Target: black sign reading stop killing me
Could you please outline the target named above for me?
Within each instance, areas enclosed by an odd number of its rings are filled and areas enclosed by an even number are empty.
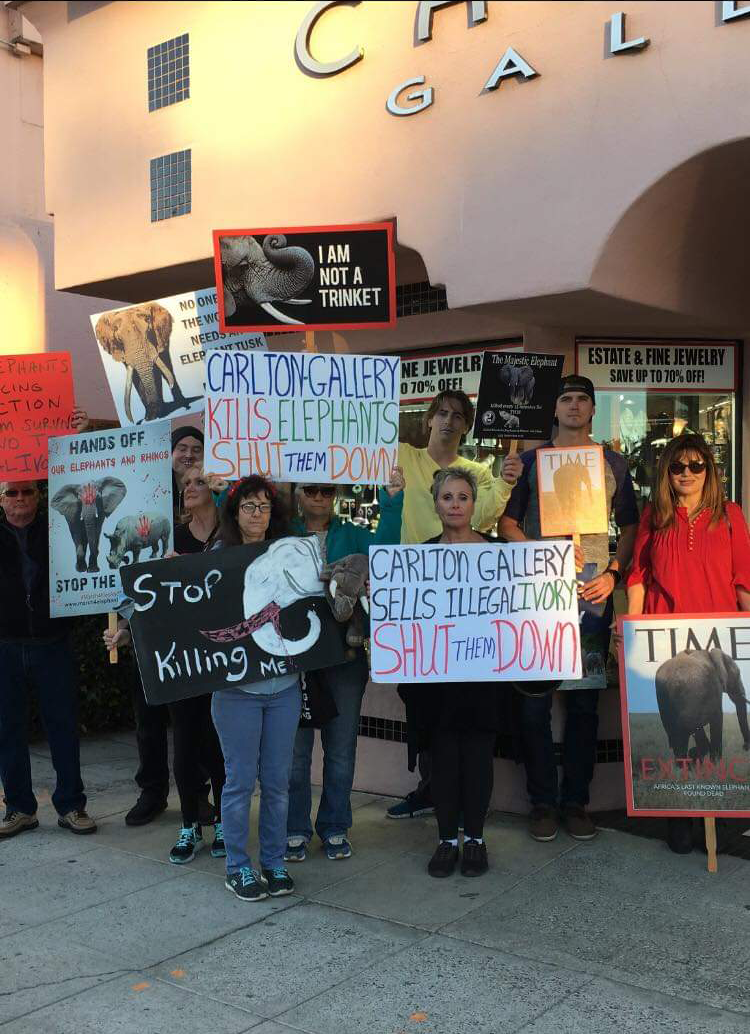
[[[520,440],[548,440],[551,433],[564,356],[506,351],[502,352],[485,352],[477,401],[474,434],[477,438],[499,437]]]
[[[221,332],[326,330],[394,327],[396,320],[395,297],[395,265],[392,223],[379,223],[326,227],[220,230],[214,231],[214,255]]]
[[[341,629],[323,595],[323,586],[319,579],[322,560],[317,538],[288,538],[131,565],[120,570],[124,592],[134,605],[130,625],[146,699],[153,706],[309,669],[315,669],[342,663],[345,653]]]

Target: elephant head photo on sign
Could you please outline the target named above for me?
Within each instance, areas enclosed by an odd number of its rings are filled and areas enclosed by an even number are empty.
[[[50,502],[51,508],[62,515],[67,522],[75,551],[77,571],[99,572],[98,559],[100,537],[104,520],[112,514],[126,496],[127,490],[125,484],[118,478],[106,477],[100,480],[65,485],[57,491]]]
[[[170,339],[174,321],[167,309],[157,303],[148,303],[101,316],[96,323],[95,334],[102,349],[115,361],[125,366],[124,410],[128,421],[134,423],[132,407],[132,388],[136,390],[145,410],[144,420],[163,419],[179,408],[189,409],[199,396],[185,398],[175,376],[170,351]],[[164,399],[164,381],[172,396],[171,401]]]
[[[282,311],[278,306],[310,304],[311,299],[298,297],[311,283],[315,269],[313,257],[305,248],[287,245],[286,236],[273,234],[264,237],[261,245],[253,235],[224,236],[219,238],[223,285],[224,312],[226,320],[248,304],[258,306],[279,323],[301,325],[301,321]]]
[[[501,368],[499,376],[500,382],[508,391],[510,402],[514,405],[527,405],[532,401],[535,387],[535,377],[533,369],[528,366],[520,366],[505,364]]]
[[[711,760],[718,760],[723,754],[723,693],[727,694],[735,707],[744,750],[750,750],[750,732],[747,715],[747,701],[738,665],[719,648],[708,650],[684,651],[663,663],[656,672],[655,688],[660,717],[671,748],[677,758],[691,757],[700,761],[709,754]],[[688,749],[691,736],[695,747]],[[708,738],[705,731],[707,725],[709,730]]]

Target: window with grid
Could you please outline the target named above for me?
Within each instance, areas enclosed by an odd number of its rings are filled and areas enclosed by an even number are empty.
[[[191,209],[191,150],[187,149],[150,160],[150,181],[151,221],[155,222],[189,213]]]
[[[189,44],[188,33],[148,48],[147,54],[148,84],[148,97],[149,111],[153,111],[189,98],[190,93]]]

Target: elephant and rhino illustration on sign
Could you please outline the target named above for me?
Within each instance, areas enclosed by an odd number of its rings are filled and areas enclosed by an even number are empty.
[[[51,508],[62,515],[67,522],[75,552],[77,571],[98,572],[100,541],[104,521],[113,513],[126,497],[127,489],[123,481],[115,477],[108,476],[101,479],[79,483],[70,483],[60,488],[50,501]],[[165,555],[168,548],[171,528],[169,519],[160,513],[138,513],[124,516],[119,520],[112,534],[104,533],[110,544],[107,560],[110,569],[116,569],[124,563],[137,563],[142,550],[151,547],[151,558]]]

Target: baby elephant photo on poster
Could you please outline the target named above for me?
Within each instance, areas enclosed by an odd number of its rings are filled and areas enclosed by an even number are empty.
[[[77,571],[99,572],[98,557],[100,537],[104,520],[111,515],[127,494],[126,486],[121,480],[113,477],[106,477],[96,481],[65,485],[56,492],[50,503],[51,508],[62,515],[66,519],[75,550]]]
[[[506,364],[501,367],[499,376],[500,382],[508,390],[510,402],[514,405],[527,405],[532,401],[535,387],[535,377],[533,369],[527,366],[518,366]]]
[[[736,663],[721,650],[717,648],[710,650],[684,651],[663,663],[656,672],[655,687],[660,717],[675,757],[702,760],[709,754],[711,761],[720,759],[723,752],[723,720],[722,697],[725,692],[734,703],[745,750],[750,750],[750,732],[747,715],[747,702],[739,668]],[[689,741],[692,735],[695,746],[689,750]],[[705,726],[709,726],[709,738],[705,731]]]
[[[124,364],[126,368],[126,379],[124,393],[124,408],[128,421],[134,423],[132,407],[132,390],[134,386],[145,410],[144,419],[149,421],[164,418],[180,408],[188,409],[200,396],[185,397],[176,379],[169,350],[173,319],[168,310],[157,303],[149,303],[110,314],[105,314],[96,322],[95,333],[100,346],[116,362]],[[172,401],[165,400],[163,385],[165,380],[172,395]]]
[[[150,559],[159,558],[159,546],[161,546],[161,558],[165,556],[168,549],[170,533],[170,520],[161,513],[142,513],[122,517],[118,522],[112,535],[105,533],[105,537],[109,539],[110,549],[107,560],[111,569],[117,568],[124,563],[138,563],[141,551],[145,548],[151,547]]]
[[[314,259],[306,249],[296,246],[287,246],[286,236],[273,234],[265,236],[261,245],[253,235],[220,237],[220,242],[225,318],[229,318],[248,304],[259,306],[271,317],[285,324],[298,324],[302,322],[282,312],[276,305],[282,304],[295,305],[310,304],[310,298],[298,298],[297,295],[306,290],[312,281],[315,269]]]

